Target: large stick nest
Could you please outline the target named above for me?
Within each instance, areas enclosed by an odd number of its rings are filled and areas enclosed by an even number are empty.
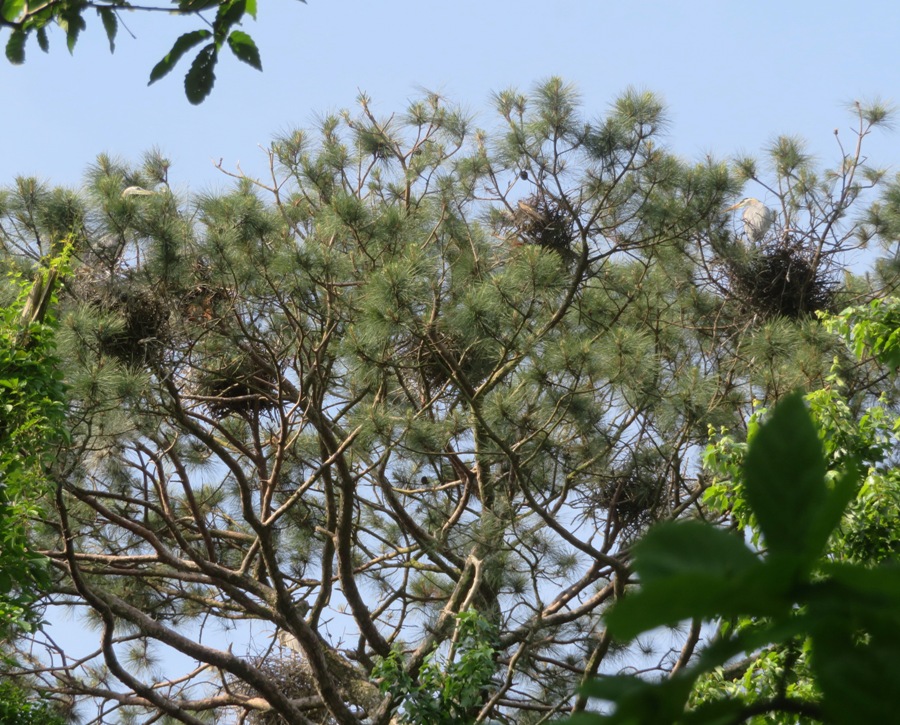
[[[535,245],[558,253],[564,260],[569,261],[573,255],[572,247],[575,241],[575,230],[571,213],[555,201],[541,194],[535,194],[518,202],[516,209],[509,219],[513,239],[523,244]]]
[[[250,663],[265,674],[272,681],[276,683],[283,694],[300,704],[306,701],[305,714],[312,722],[330,725],[337,722],[321,703],[313,672],[303,656],[288,647],[280,647],[267,655],[251,658]],[[359,711],[374,711],[381,704],[381,696],[377,686],[368,681],[366,673],[341,656],[326,650],[325,655],[330,674],[342,698],[350,708]],[[253,711],[246,720],[253,725],[282,725],[287,721],[274,711]],[[259,694],[244,681],[236,680],[231,683],[232,690],[243,695],[253,697]]]
[[[190,274],[190,280],[193,284],[187,288],[181,298],[181,311],[183,316],[188,322],[204,326],[214,325],[233,311],[236,297],[234,289],[226,286],[214,279],[208,261],[200,259],[193,264]]]
[[[617,472],[603,479],[594,493],[594,501],[599,507],[608,511],[608,515],[615,526],[630,536],[637,536],[650,524],[659,519],[664,503],[664,496],[667,489],[667,467],[664,461],[647,451],[637,451]]]
[[[204,402],[211,415],[220,419],[234,413],[245,416],[254,416],[274,408],[279,398],[279,386],[280,376],[272,362],[258,351],[236,349],[232,351],[208,354],[196,366],[195,385],[196,393]]]
[[[144,367],[158,358],[169,337],[169,309],[164,299],[149,287],[133,280],[127,275],[99,276],[82,267],[76,274],[70,284],[70,289],[76,298],[109,317],[112,321],[99,325],[97,332],[97,339],[101,353],[118,359],[127,366],[138,368]]]
[[[756,247],[739,258],[727,259],[724,263],[724,280],[728,293],[749,310],[765,319],[782,316],[793,319],[809,316],[819,310],[826,311],[832,310],[837,284],[829,265],[824,264],[821,257],[817,259],[812,250],[807,249],[788,238]]]
[[[486,379],[496,365],[496,356],[483,346],[467,346],[453,334],[428,328],[424,333],[403,335],[391,340],[378,357],[366,355],[366,359],[379,368],[397,375],[402,387],[424,399],[428,399],[437,394],[441,388],[448,385],[454,391],[457,377],[466,381],[475,388]]]
[[[304,660],[290,652],[283,656],[279,656],[273,653],[265,657],[251,658],[251,664],[264,673],[268,678],[277,683],[279,688],[284,695],[295,700],[318,700],[319,696],[311,670]],[[246,720],[253,725],[282,725],[287,721],[275,711],[253,711]],[[306,714],[314,723],[334,723],[324,707],[311,707]],[[255,698],[259,694],[250,686],[240,680],[235,680],[231,686],[237,693]]]

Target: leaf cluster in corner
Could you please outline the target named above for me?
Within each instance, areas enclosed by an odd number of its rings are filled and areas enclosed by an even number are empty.
[[[892,720],[894,705],[886,695],[900,688],[900,621],[895,617],[900,605],[900,568],[893,566],[869,567],[824,561],[823,551],[858,486],[860,475],[852,465],[829,483],[823,447],[801,394],[784,399],[751,442],[744,467],[747,500],[756,518],[765,547],[762,552],[752,551],[736,533],[693,521],[664,523],[654,529],[635,547],[634,569],[641,588],[618,602],[606,616],[610,631],[617,639],[630,640],[639,634],[688,619],[724,620],[745,616],[755,623],[737,632],[723,628],[719,638],[701,653],[693,666],[658,684],[623,676],[602,677],[586,686],[585,695],[614,702],[615,708],[609,715],[579,714],[571,723],[693,723],[738,722],[756,713],[779,712],[835,723],[884,722]],[[696,679],[737,656],[799,637],[809,642],[813,672],[823,695],[819,701],[783,698],[749,704],[738,698],[706,703],[690,711],[686,704]]]

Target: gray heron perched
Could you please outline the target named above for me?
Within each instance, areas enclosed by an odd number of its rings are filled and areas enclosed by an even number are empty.
[[[150,190],[148,190],[138,186],[130,186],[123,190],[121,197],[140,196],[147,196],[156,194],[157,192]]]
[[[747,197],[724,211],[728,212],[743,208],[742,216],[745,235],[752,245],[761,241],[774,222],[776,216],[775,211],[767,207],[757,198]]]

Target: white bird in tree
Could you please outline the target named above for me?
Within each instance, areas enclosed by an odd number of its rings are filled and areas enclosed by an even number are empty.
[[[744,199],[724,211],[729,212],[742,208],[744,210],[742,216],[745,235],[752,245],[761,241],[774,222],[776,216],[775,211],[767,207],[756,198],[749,197]]]
[[[157,192],[148,190],[138,186],[130,186],[123,190],[121,197],[140,196],[146,196],[153,195]]]

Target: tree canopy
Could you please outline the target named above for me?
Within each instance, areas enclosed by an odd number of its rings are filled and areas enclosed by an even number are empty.
[[[796,388],[825,389],[840,376],[851,422],[879,396],[892,412],[895,394],[879,363],[857,359],[815,315],[883,297],[895,287],[896,267],[889,258],[865,278],[844,271],[845,256],[876,238],[893,243],[891,184],[880,203],[865,209],[866,192],[885,180],[861,153],[865,138],[887,118],[882,108],[857,106],[853,143],[838,142],[835,168],[819,169],[796,139],[777,139],[764,160],[686,162],[665,149],[665,109],[652,94],[627,90],[600,117],[587,117],[573,88],[554,78],[525,94],[510,89],[495,96],[499,127],[490,133],[435,93],[416,100],[401,114],[379,119],[361,95],[358,111],[325,116],[314,131],[297,130],[271,143],[271,178],[235,177],[227,192],[183,195],[170,182],[170,162],[152,152],[137,166],[101,155],[78,191],[21,178],[0,194],[0,241],[6,268],[28,272],[70,239],[74,262],[59,298],[58,346],[67,385],[67,435],[47,469],[56,490],[30,524],[31,543],[50,561],[51,576],[40,612],[53,621],[65,612],[97,629],[99,644],[77,655],[53,637],[53,627],[9,640],[9,674],[96,723],[161,716],[189,724],[239,718],[249,722],[415,722],[442,712],[446,722],[544,722],[587,707],[578,685],[625,668],[668,678],[684,669],[703,647],[702,621],[671,632],[671,640],[615,638],[603,617],[614,603],[632,597],[636,543],[651,525],[683,518],[727,525],[758,505],[749,492],[744,510],[716,471],[702,468],[711,429],[723,440],[743,440],[759,406],[771,406]],[[760,239],[748,240],[726,207],[749,192],[765,198],[775,222]],[[735,558],[742,540],[720,530]]]

